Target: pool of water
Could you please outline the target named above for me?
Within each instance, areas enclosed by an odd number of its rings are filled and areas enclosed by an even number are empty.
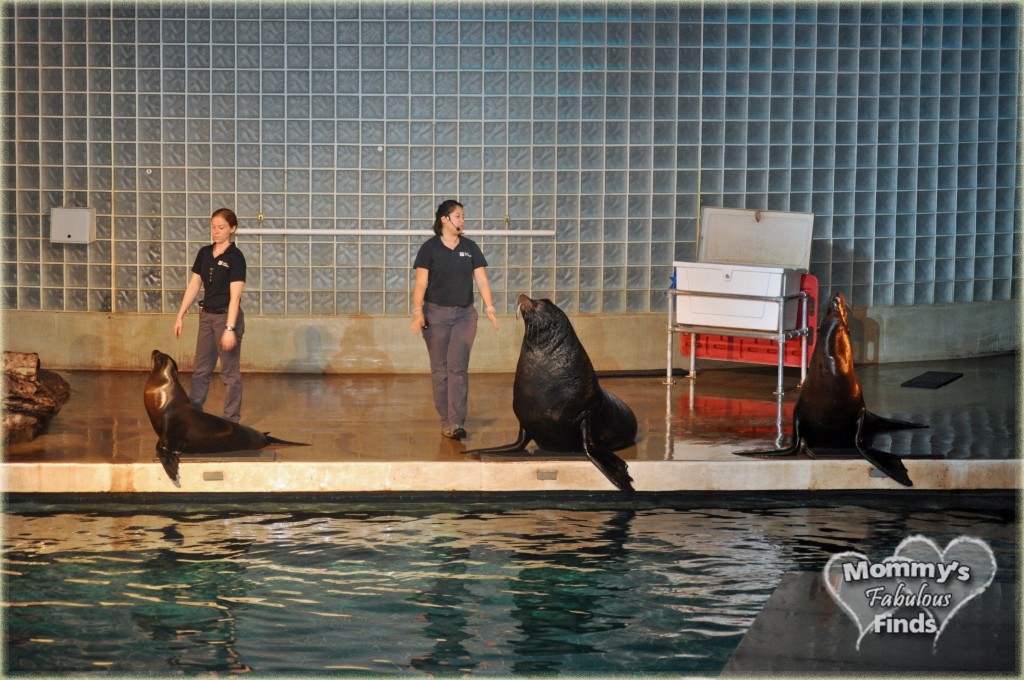
[[[225,672],[349,672],[367,674],[623,674],[658,673],[717,675],[787,570],[819,570],[833,553],[854,549],[881,560],[907,535],[924,534],[941,545],[963,534],[984,539],[996,551],[1000,579],[1016,578],[1019,528],[1012,498],[960,509],[915,499],[895,505],[878,496],[861,499],[746,501],[653,502],[612,505],[599,502],[363,502],[123,503],[66,503],[8,500],[4,515],[5,672],[96,672],[146,674]]]

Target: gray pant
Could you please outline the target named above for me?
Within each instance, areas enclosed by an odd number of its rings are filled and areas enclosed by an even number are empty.
[[[227,389],[224,402],[223,417],[232,422],[239,422],[242,400],[242,382],[240,368],[240,357],[242,338],[244,331],[244,316],[240,308],[236,322],[235,333],[237,340],[235,348],[229,352],[225,352],[220,345],[220,339],[227,323],[227,314],[216,314],[201,312],[197,339],[193,373],[189,393],[189,398],[195,409],[202,410],[206,399],[213,371],[219,357],[221,366],[220,377]]]
[[[468,369],[471,350],[477,330],[478,314],[474,306],[460,307],[447,307],[424,302],[424,316],[427,326],[422,332],[430,358],[435,406],[440,416],[442,428],[464,425],[467,415],[468,385]]]

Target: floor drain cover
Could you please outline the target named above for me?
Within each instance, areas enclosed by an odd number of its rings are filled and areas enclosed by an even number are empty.
[[[929,371],[902,383],[902,387],[907,387],[937,389],[960,378],[964,374],[955,372]]]

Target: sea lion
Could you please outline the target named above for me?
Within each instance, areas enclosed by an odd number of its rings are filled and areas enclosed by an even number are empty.
[[[737,451],[736,455],[756,457],[774,457],[803,453],[811,457],[853,455],[860,455],[886,475],[905,486],[913,486],[903,462],[894,454],[876,449],[869,445],[878,432],[912,428],[924,428],[929,426],[880,416],[867,410],[860,385],[855,374],[845,298],[839,291],[830,298],[828,310],[819,327],[817,340],[800,394],[794,409],[792,442],[789,448],[763,451]]]
[[[470,451],[466,453],[493,453],[525,451],[528,443],[534,439],[540,449],[563,452],[583,452],[617,488],[633,491],[627,464],[612,451],[634,445],[637,432],[637,420],[631,409],[618,398],[601,387],[590,359],[564,312],[548,299],[534,300],[525,295],[519,295],[517,314],[521,314],[526,327],[515,376],[513,391],[513,410],[520,424],[518,437],[514,444]]]
[[[178,368],[174,359],[158,350],[152,350],[153,367],[144,389],[144,404],[158,438],[156,449],[157,455],[170,479],[177,484],[179,479],[178,468],[181,454],[198,453],[219,453],[233,451],[260,449],[272,444],[303,446],[307,444],[282,440],[256,430],[195,409],[178,380]]]

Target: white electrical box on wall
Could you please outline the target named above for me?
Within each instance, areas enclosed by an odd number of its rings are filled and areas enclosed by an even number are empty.
[[[96,240],[96,215],[95,208],[85,208],[53,207],[51,211],[50,236],[51,243],[87,244]]]

